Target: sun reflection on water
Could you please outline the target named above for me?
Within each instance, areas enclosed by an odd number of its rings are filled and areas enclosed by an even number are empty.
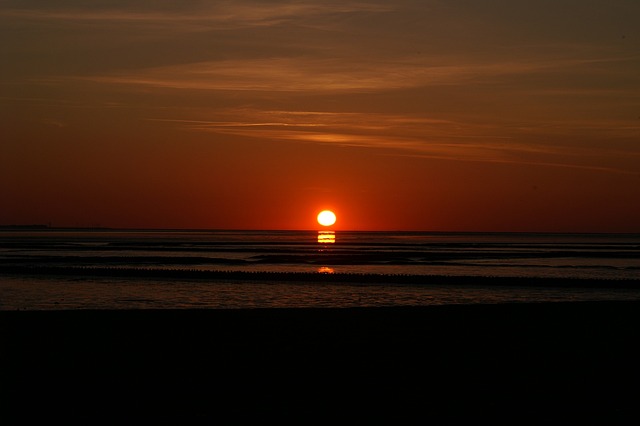
[[[318,231],[318,240],[317,238],[318,243],[323,244],[331,244],[335,243],[336,239],[335,238],[335,232],[333,231]]]

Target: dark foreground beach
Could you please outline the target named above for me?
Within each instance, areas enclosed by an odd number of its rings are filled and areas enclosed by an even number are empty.
[[[0,311],[2,390],[0,424],[7,425],[43,421],[63,424],[76,419],[85,424],[105,423],[116,424],[161,423],[255,424],[259,423],[452,424],[498,421],[511,424],[535,424],[593,422],[600,424],[631,424],[640,417],[638,398],[640,371],[640,304],[636,302],[565,302],[554,303],[378,308],[210,310]]]

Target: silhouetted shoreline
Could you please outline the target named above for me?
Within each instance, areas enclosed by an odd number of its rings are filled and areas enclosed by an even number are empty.
[[[637,418],[635,386],[640,378],[638,339],[640,335],[640,302],[561,302],[379,308],[143,310],[0,311],[0,328],[3,338],[1,383],[6,395],[0,415],[10,421],[31,419],[138,422],[142,421],[178,423],[220,420],[226,424],[250,421],[305,424],[332,421],[379,421],[396,424],[437,420],[441,424],[454,424],[459,421],[502,420],[508,423],[598,421],[608,424]]]

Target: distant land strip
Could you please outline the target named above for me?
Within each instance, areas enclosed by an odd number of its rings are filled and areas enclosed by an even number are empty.
[[[46,276],[104,277],[166,279],[230,280],[249,281],[297,281],[301,282],[382,284],[444,285],[497,286],[533,286],[585,288],[610,288],[640,289],[640,279],[569,278],[547,277],[468,276],[358,273],[287,272],[267,271],[242,271],[142,268],[112,267],[41,266],[15,265],[0,265],[0,274],[12,274]]]

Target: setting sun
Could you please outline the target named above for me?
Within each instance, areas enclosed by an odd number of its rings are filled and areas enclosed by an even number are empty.
[[[333,212],[328,210],[324,210],[318,214],[317,219],[318,223],[323,226],[329,226],[333,225],[336,221],[336,216]]]

